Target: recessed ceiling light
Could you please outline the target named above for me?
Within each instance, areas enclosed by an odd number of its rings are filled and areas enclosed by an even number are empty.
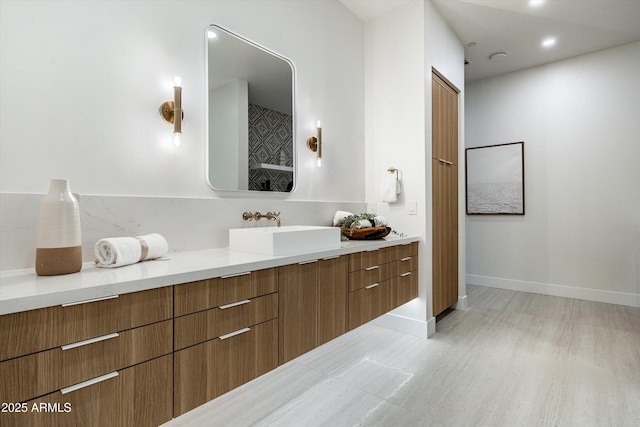
[[[497,52],[490,55],[489,60],[495,62],[497,62],[506,59],[508,55],[506,52]]]
[[[545,2],[545,0],[529,0],[529,6],[535,8],[542,6]]]
[[[552,37],[551,37],[544,39],[542,42],[542,46],[546,48],[548,48],[553,47],[556,43],[556,38]]]

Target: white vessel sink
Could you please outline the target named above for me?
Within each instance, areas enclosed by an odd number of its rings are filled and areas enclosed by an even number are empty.
[[[293,226],[241,228],[229,230],[229,250],[275,256],[290,255],[300,253],[336,249],[340,248],[340,228],[336,227],[314,226],[292,225]]]

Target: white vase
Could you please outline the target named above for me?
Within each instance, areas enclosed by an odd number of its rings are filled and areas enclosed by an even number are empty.
[[[82,267],[82,254],[80,217],[78,200],[79,196],[71,193],[68,179],[51,179],[48,193],[41,202],[40,206],[35,267],[37,274],[42,276],[68,274],[80,271]]]

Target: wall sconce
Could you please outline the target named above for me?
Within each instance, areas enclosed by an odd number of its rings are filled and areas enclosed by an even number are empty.
[[[164,120],[173,124],[173,134],[174,132],[173,142],[175,146],[179,146],[181,142],[181,125],[184,115],[182,108],[182,95],[181,78],[178,76],[174,76],[174,100],[164,102],[160,107],[160,113]]]
[[[321,122],[317,120],[317,136],[311,136],[307,141],[307,146],[309,150],[317,154],[317,163],[318,167],[322,167],[322,133]]]

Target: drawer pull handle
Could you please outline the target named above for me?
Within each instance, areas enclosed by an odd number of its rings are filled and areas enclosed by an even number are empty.
[[[221,276],[221,279],[225,279],[230,278],[242,276],[251,274],[250,270],[249,272],[245,272],[233,274],[229,275]]]
[[[239,301],[232,303],[228,304],[219,306],[218,308],[222,310],[234,307],[252,302],[249,300],[241,300],[243,301]]]
[[[407,272],[402,274],[401,273],[400,277],[404,277],[408,276],[412,274],[412,272]]]
[[[101,301],[118,298],[120,296],[118,295],[113,295],[111,296],[103,297],[79,301],[63,304],[62,303],[62,307],[66,307],[83,304]]]
[[[83,346],[110,339],[118,337],[119,336],[118,332],[102,336],[66,345],[60,346],[63,351]]]
[[[407,261],[412,259],[412,257],[404,257],[406,258],[402,258],[401,261]]]
[[[217,337],[221,340],[224,340],[232,337],[238,335],[245,333],[251,330],[249,329],[251,328],[245,328]]]
[[[120,374],[116,371],[97,377],[90,380],[73,385],[69,387],[64,388],[60,390],[62,394],[66,394],[98,383],[115,377]]]
[[[374,284],[366,286],[365,289],[371,289],[376,287],[380,285],[379,283],[374,283]]]
[[[439,161],[439,162],[444,163],[448,165],[453,165],[453,162],[443,159],[439,158],[437,158],[435,159]]]
[[[373,266],[366,268],[365,267],[365,271],[370,271],[380,268],[380,266],[378,265],[374,266]]]
[[[313,260],[301,262],[297,263],[300,265],[302,265],[314,263],[319,261],[316,259],[314,260]]]

